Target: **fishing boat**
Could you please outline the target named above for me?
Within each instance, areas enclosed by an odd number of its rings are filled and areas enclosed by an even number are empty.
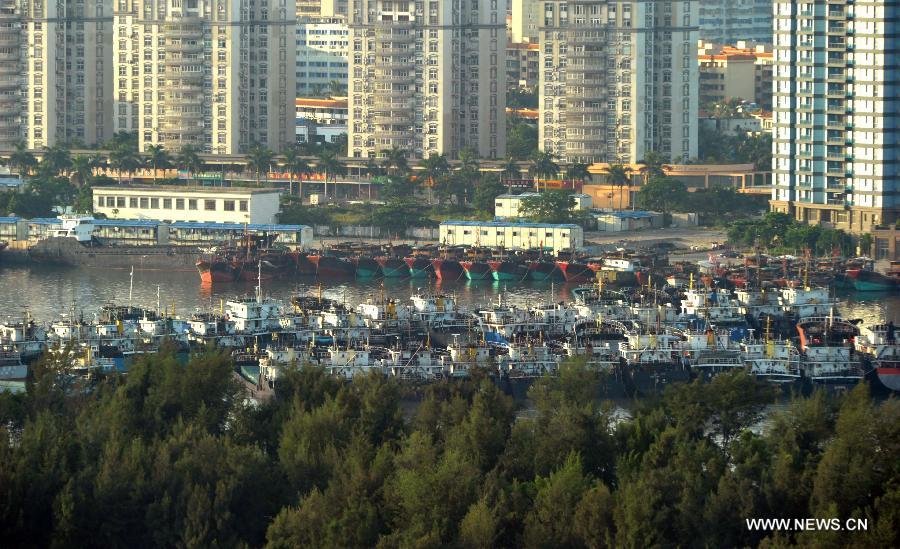
[[[892,321],[888,323],[860,328],[860,334],[855,341],[855,349],[862,355],[868,358],[874,370],[875,375],[882,386],[891,391],[900,392],[900,342],[898,342],[898,331]]]
[[[595,277],[594,272],[586,263],[575,260],[565,261],[556,261],[556,266],[562,273],[566,282],[584,282],[592,280]]]
[[[864,377],[861,364],[854,352],[853,341],[859,334],[858,329],[851,323],[831,314],[827,316],[803,318],[797,325],[801,353],[801,368],[805,377],[815,384],[834,385],[854,385]]]
[[[230,261],[213,253],[209,259],[202,259],[197,261],[196,265],[201,277],[202,284],[224,283],[235,282],[237,275]]]
[[[412,278],[430,278],[435,272],[433,266],[429,258],[418,256],[405,257],[404,260],[408,268],[408,275]]]
[[[0,381],[20,381],[27,379],[28,367],[22,361],[21,354],[10,346],[2,346],[0,349]]]
[[[870,291],[874,292],[883,291],[893,291],[900,287],[900,280],[880,273],[873,270],[861,269],[848,269],[845,274],[847,280],[852,282],[853,288],[857,291]]]
[[[494,259],[487,262],[492,272],[493,279],[497,281],[512,281],[516,282],[524,280],[528,276],[529,270],[523,261],[516,259]]]
[[[489,280],[493,278],[493,272],[488,262],[481,260],[464,260],[459,262],[459,264],[465,273],[465,277],[469,280]]]
[[[381,272],[385,278],[401,278],[411,276],[410,268],[404,259],[399,257],[379,256],[374,258],[380,267],[381,268]]]
[[[528,263],[528,279],[542,282],[554,280],[564,280],[564,274],[558,267],[555,261],[549,260],[537,260]]]
[[[355,276],[358,278],[371,278],[377,276],[381,273],[381,268],[379,262],[369,256],[359,255],[350,258],[350,262],[355,266]]]
[[[459,280],[465,277],[465,272],[459,261],[454,259],[436,258],[430,259],[430,261],[437,279],[444,281],[454,281]]]
[[[321,278],[332,278],[353,277],[356,272],[356,267],[352,262],[345,258],[323,253],[311,253],[306,258],[316,267],[316,275]]]
[[[788,384],[798,382],[801,378],[800,353],[796,346],[788,340],[775,340],[771,339],[755,340],[751,339],[740,343],[742,361],[749,369],[750,373],[760,379],[777,384]]]

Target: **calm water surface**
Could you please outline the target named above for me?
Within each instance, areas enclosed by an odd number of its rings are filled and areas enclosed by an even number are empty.
[[[6,266],[0,269],[0,319],[21,317],[26,308],[38,320],[51,320],[74,309],[90,316],[106,303],[128,304],[129,295],[129,271],[121,270]],[[455,294],[461,305],[478,305],[504,294],[504,300],[522,306],[529,306],[539,302],[569,300],[573,286],[529,281],[517,284],[488,281],[442,283],[426,279],[319,280],[264,282],[263,293],[286,300],[294,292],[317,293],[320,283],[324,297],[345,301],[349,304],[360,303],[371,297],[378,298],[382,293],[403,302],[420,290],[424,292],[438,291]],[[134,275],[132,301],[135,306],[153,308],[157,307],[157,287],[162,307],[183,315],[199,309],[218,308],[221,300],[254,293],[254,283],[223,284],[210,287],[201,286],[198,274],[188,272],[136,271]],[[861,318],[867,323],[891,320],[900,325],[900,295],[879,293],[841,294],[841,314],[846,318]]]

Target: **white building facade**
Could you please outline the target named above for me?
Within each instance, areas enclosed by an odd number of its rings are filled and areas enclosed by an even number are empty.
[[[900,104],[896,91],[898,71],[895,51],[900,43],[900,0],[859,2],[847,1],[813,2],[777,0],[775,4],[775,30],[773,180],[772,209],[791,214],[800,221],[823,224],[859,233],[873,231],[877,226],[893,225],[900,216]]]
[[[445,245],[500,247],[511,249],[525,249],[542,248],[551,249],[556,252],[583,248],[583,230],[580,226],[572,224],[555,224],[533,223],[462,221],[445,221],[440,224],[440,242]]]
[[[603,0],[556,0],[542,2],[544,19],[541,34],[539,149],[556,155],[565,162],[597,162],[632,163],[641,161],[648,152],[654,151],[673,162],[685,161],[697,156],[698,77],[697,56],[697,1],[641,0],[610,2]]]
[[[510,194],[504,194],[500,195],[495,198],[495,217],[502,218],[515,218],[524,217],[522,210],[522,204],[527,198],[540,196],[540,193],[523,193],[518,195]],[[592,208],[592,199],[590,195],[580,193],[571,195],[575,203],[572,210],[585,210]]]
[[[280,206],[280,192],[276,189],[259,189],[208,187],[131,186],[127,187],[94,187],[93,192],[94,214],[102,214],[111,219],[156,220],[170,222],[203,222],[226,223],[276,224]]]

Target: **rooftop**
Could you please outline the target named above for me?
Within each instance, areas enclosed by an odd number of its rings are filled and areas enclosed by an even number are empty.
[[[123,192],[142,191],[168,193],[200,193],[209,194],[209,193],[230,195],[263,194],[277,193],[282,192],[278,189],[272,188],[256,188],[209,186],[198,186],[194,185],[188,186],[166,185],[124,185],[120,186],[100,187],[93,187],[94,192],[100,191],[105,192]]]
[[[568,229],[581,228],[576,224],[559,224],[539,223],[521,222],[489,221],[448,220],[440,223],[441,226],[447,225],[464,226],[481,226],[504,227],[520,227],[543,228],[570,228]]]
[[[310,107],[331,108],[348,109],[348,98],[332,98],[328,99],[310,98],[298,98],[295,99],[295,107]]]
[[[225,230],[241,231],[245,229],[253,231],[299,231],[309,227],[305,225],[279,224],[253,224],[202,222],[179,222],[167,223],[161,220],[141,219],[96,219],[92,222],[95,226],[146,227],[154,228],[163,225],[167,225],[171,228]],[[32,224],[45,225],[60,224],[61,220],[57,218],[35,218],[27,221]],[[23,219],[18,217],[0,217],[0,223],[11,223]]]

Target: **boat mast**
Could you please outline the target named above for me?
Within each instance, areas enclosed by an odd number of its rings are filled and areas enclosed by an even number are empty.
[[[133,292],[133,281],[134,269],[132,264],[130,274],[130,279],[129,292],[128,305],[129,313],[131,312]]]
[[[261,284],[262,286],[261,265],[261,258],[258,263],[258,283],[256,287],[256,299],[257,303],[262,303],[262,291]]]

